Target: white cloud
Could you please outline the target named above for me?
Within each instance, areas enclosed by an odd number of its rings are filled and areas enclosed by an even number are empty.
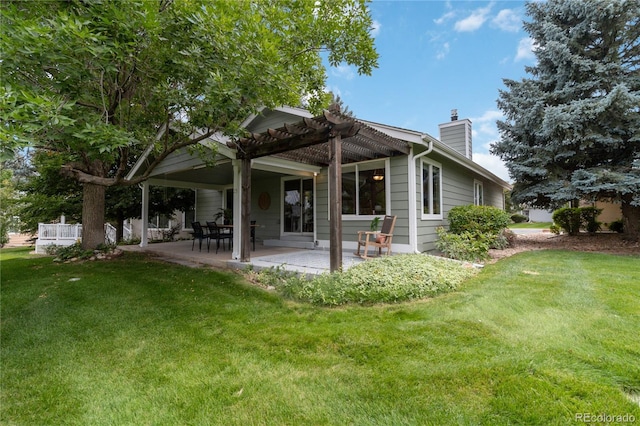
[[[440,25],[454,18],[455,14],[455,12],[454,11],[450,11],[439,17],[441,18],[434,19],[434,23],[438,25]]]
[[[479,117],[471,118],[472,123],[482,123],[491,122],[495,123],[495,121],[501,119],[503,116],[502,112],[501,112],[497,110],[486,110],[483,115]]]
[[[370,33],[372,37],[376,37],[380,32],[382,25],[379,21],[375,20],[373,20],[372,25],[372,29],[371,27]]]
[[[336,67],[331,68],[331,74],[336,77],[339,78],[350,80],[354,78],[356,74],[351,66],[347,65],[339,65]]]
[[[516,32],[520,30],[522,25],[522,20],[518,13],[511,9],[503,9],[492,19],[492,24],[498,28],[504,31],[512,32]]]
[[[534,60],[535,58],[534,51],[535,47],[533,39],[529,37],[520,40],[518,44],[517,53],[515,57],[514,61],[527,60]]]
[[[510,182],[510,179],[508,171],[503,161],[499,157],[486,153],[473,153],[473,161],[507,182]]]
[[[491,9],[492,5],[491,4],[485,7],[477,9],[468,17],[458,21],[454,24],[454,29],[459,32],[472,32],[480,28],[486,21],[489,13]]]
[[[450,50],[450,46],[449,42],[445,42],[438,51],[436,58],[439,60],[444,59],[444,57],[448,54]]]
[[[496,125],[496,121],[504,117],[500,111],[494,110],[487,110],[482,116],[474,118],[470,118],[473,124],[472,136],[474,141],[493,139],[498,139],[499,133]],[[491,142],[487,142],[480,145],[483,149],[488,150]]]

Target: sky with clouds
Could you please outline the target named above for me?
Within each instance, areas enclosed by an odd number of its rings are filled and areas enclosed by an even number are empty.
[[[518,80],[526,76],[525,67],[535,64],[531,41],[522,27],[522,21],[526,19],[524,1],[389,1],[379,0],[369,4],[374,23],[373,33],[379,58],[379,67],[369,76],[359,76],[354,67],[344,66],[328,69],[327,88],[340,96],[344,103],[358,118],[427,133],[439,139],[438,124],[450,121],[450,111],[457,108],[459,117],[471,119],[473,128],[473,160],[509,182],[508,172],[500,160],[489,154],[490,144],[499,138],[495,122],[503,117],[496,104],[500,90],[504,89],[503,79]]]

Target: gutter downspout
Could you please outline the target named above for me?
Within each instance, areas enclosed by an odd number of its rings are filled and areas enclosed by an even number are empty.
[[[416,155],[413,154],[413,146],[409,157],[409,175],[408,179],[409,195],[409,234],[410,246],[415,254],[421,254],[417,247],[417,230],[418,226],[417,221],[418,220],[416,212],[417,201],[416,194],[417,190],[416,185],[416,160],[431,153],[433,149],[433,139],[428,135],[424,134],[420,136],[423,143],[427,142],[427,149],[424,151]]]

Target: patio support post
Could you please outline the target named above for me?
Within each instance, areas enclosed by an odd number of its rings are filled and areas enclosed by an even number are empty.
[[[337,134],[332,134],[329,140],[329,185],[330,191],[329,195],[330,207],[330,272],[340,271],[342,268],[342,198],[341,151],[341,137],[339,133]]]
[[[241,244],[240,248],[241,254],[241,262],[250,262],[250,233],[251,229],[250,225],[251,211],[251,162],[250,158],[243,158],[241,161],[241,173],[242,177],[241,182],[242,187],[241,194],[241,223],[238,231],[241,232]]]
[[[242,202],[241,198],[242,190],[241,160],[237,159],[232,159],[233,173],[233,189],[234,193],[233,198],[233,223],[238,225],[234,228],[233,239],[232,259],[236,260],[240,260],[241,237],[240,233],[241,221]]]
[[[149,205],[149,185],[148,181],[144,181],[141,185],[142,194],[141,229],[141,236],[140,234],[141,241],[139,245],[141,247],[146,247],[148,244],[148,227]]]

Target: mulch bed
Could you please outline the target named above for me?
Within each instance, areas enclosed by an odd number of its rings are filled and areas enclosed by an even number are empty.
[[[489,254],[494,261],[520,252],[534,250],[567,250],[587,252],[594,252],[623,255],[635,255],[640,256],[640,241],[631,241],[624,238],[624,234],[612,233],[580,234],[576,236],[572,236],[565,234],[558,235],[551,233],[546,232],[542,233],[528,234],[517,235],[513,246],[503,250],[490,250]]]

